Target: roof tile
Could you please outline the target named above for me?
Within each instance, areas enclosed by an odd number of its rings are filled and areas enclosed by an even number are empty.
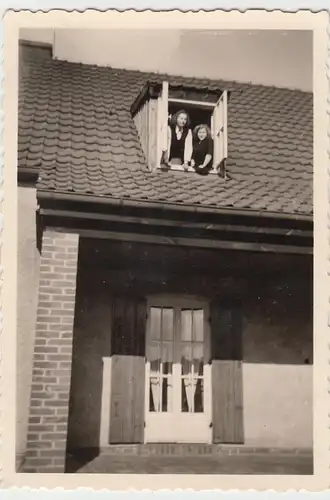
[[[228,82],[146,73],[50,60],[29,63],[31,71],[23,72],[20,79],[18,151],[19,167],[42,167],[37,188],[64,192],[85,193],[115,197],[214,207],[229,207],[310,215],[312,211],[313,141],[313,95],[305,92],[233,82]],[[173,84],[195,86],[200,88],[219,89],[228,88],[231,92],[228,113],[229,154],[227,162],[228,179],[180,172],[149,172],[135,126],[130,113],[130,106],[147,80],[160,81],[167,79]]]

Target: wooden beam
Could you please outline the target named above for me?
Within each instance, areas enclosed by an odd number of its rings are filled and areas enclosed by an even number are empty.
[[[269,235],[275,235],[292,237],[294,236],[306,238],[313,238],[313,231],[295,229],[251,226],[230,224],[219,224],[200,222],[191,222],[180,220],[173,220],[157,218],[151,218],[101,213],[77,212],[64,210],[50,209],[40,209],[42,215],[54,217],[68,217],[77,219],[92,220],[99,220],[111,222],[136,224],[140,224],[146,226],[153,226],[172,227],[190,229],[197,229],[213,231],[221,231],[262,234]]]
[[[168,101],[170,103],[184,104],[193,107],[204,108],[208,109],[209,108],[213,109],[215,107],[216,103],[217,102],[212,103],[205,101],[195,101],[187,99],[173,98],[169,98]]]
[[[84,237],[93,238],[110,239],[120,241],[126,241],[157,244],[163,245],[182,246],[216,249],[225,249],[243,251],[286,253],[297,254],[313,254],[313,248],[309,247],[303,247],[284,245],[245,242],[190,238],[174,237],[170,237],[159,235],[154,235],[130,233],[85,229],[71,229]],[[66,232],[70,229],[65,228]],[[56,229],[61,231],[61,228]]]

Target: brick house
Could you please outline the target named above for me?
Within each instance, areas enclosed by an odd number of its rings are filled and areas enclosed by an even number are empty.
[[[292,449],[312,448],[312,382],[313,348],[312,304],[313,226],[312,185],[313,169],[313,94],[294,90],[237,83],[196,79],[76,64],[52,59],[51,47],[20,45],[20,74],[18,152],[18,242],[18,295],[17,456],[23,472],[64,472],[66,454],[124,444],[165,443],[194,443]],[[182,107],[188,109],[194,122],[207,121],[214,131],[214,169],[206,176],[177,168],[165,167],[161,160],[166,142],[167,115]]]

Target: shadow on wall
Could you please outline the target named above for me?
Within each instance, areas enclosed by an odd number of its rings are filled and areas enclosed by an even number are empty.
[[[306,277],[300,275],[295,278],[279,279],[258,287],[252,283],[248,288],[249,292],[243,299],[243,362],[252,363],[298,365],[313,365],[313,319],[312,282]]]
[[[93,289],[92,284],[85,280],[84,275],[78,273],[73,348],[73,354],[69,416],[67,450],[69,452],[82,446],[91,449],[98,448],[100,439],[100,422],[102,397],[103,358],[110,355],[110,324],[111,302],[107,293],[107,286],[104,284]]]

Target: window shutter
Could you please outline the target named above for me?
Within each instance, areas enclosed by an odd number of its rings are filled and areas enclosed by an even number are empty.
[[[158,127],[157,150],[157,158],[158,168],[162,165],[167,157],[168,125],[168,99],[169,87],[168,82],[163,82],[161,92],[158,98],[158,108],[157,112],[158,120]]]
[[[242,362],[242,318],[240,306],[236,303],[232,304],[214,303],[211,308],[212,362],[212,404],[213,442],[218,443],[244,443],[243,414]]]
[[[124,296],[114,298],[113,309],[112,340],[111,383],[111,401],[109,443],[144,443],[144,424],[145,360],[146,302],[144,298]]]
[[[214,142],[214,154],[213,163],[214,169],[218,169],[222,162],[227,158],[228,154],[228,142],[227,119],[228,94],[225,90],[216,104],[213,112],[212,121],[212,130]]]

